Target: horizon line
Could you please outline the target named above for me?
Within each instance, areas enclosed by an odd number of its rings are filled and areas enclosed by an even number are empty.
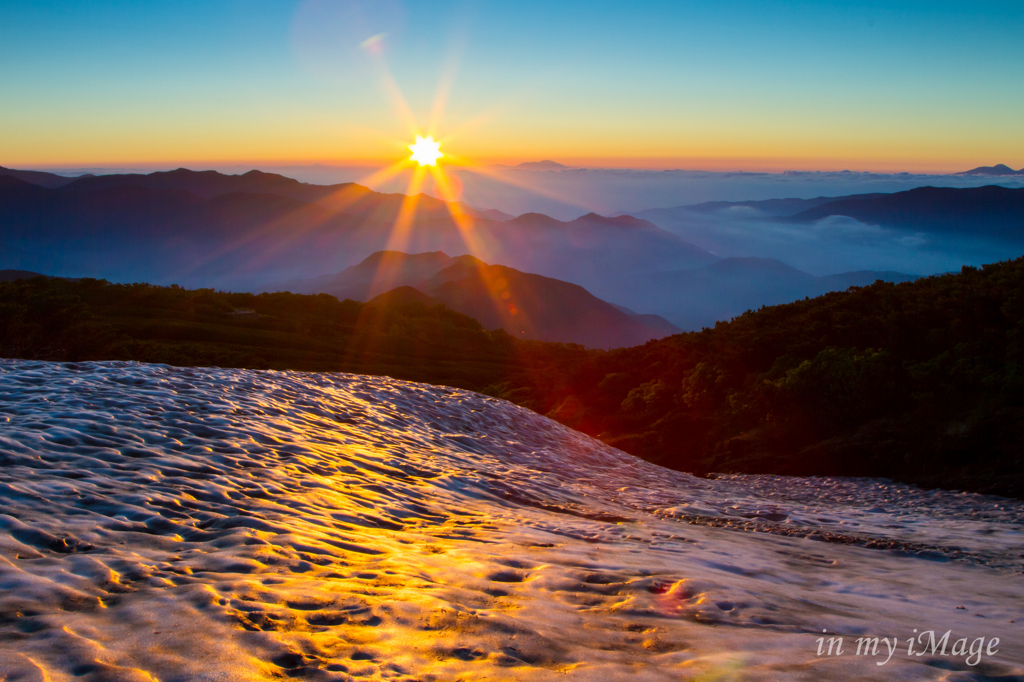
[[[805,173],[843,173],[877,175],[899,175],[948,176],[961,175],[976,168],[1004,165],[1016,171],[1012,164],[997,163],[973,165],[965,164],[958,166],[961,170],[947,170],[948,166],[909,170],[905,167],[894,166],[890,168],[864,167],[859,164],[827,164],[817,167],[802,164],[765,166],[714,164],[708,166],[633,164],[635,165],[593,163],[596,159],[581,163],[553,161],[549,158],[540,160],[488,162],[479,165],[513,170],[529,170],[533,172],[590,171],[630,171],[732,174],[736,173],[770,175],[779,175]],[[263,172],[289,168],[358,169],[379,168],[394,162],[357,159],[328,161],[262,160],[147,161],[115,163],[60,163],[0,164],[7,169],[47,172],[61,175],[108,171],[100,174],[165,172],[181,169],[200,171],[227,169],[236,170],[244,168]],[[519,165],[552,162],[562,167],[549,169],[520,169]],[[452,165],[453,170],[458,170],[460,166]]]

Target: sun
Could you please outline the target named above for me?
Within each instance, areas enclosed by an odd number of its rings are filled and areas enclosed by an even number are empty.
[[[437,160],[445,155],[439,151],[440,142],[435,142],[431,135],[425,138],[417,135],[415,144],[407,146],[412,152],[411,160],[416,161],[421,166],[436,166]]]

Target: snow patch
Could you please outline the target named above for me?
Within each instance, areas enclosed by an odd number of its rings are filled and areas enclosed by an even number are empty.
[[[288,676],[319,680],[382,679],[504,679],[673,680],[741,675],[746,679],[942,679],[965,667],[952,660],[937,667],[897,654],[883,669],[863,657],[816,657],[816,637],[828,633],[909,637],[915,627],[1001,638],[998,657],[985,660],[987,675],[1024,675],[1024,587],[1019,578],[1024,504],[1013,500],[915,489],[885,481],[767,477],[696,478],[650,465],[517,406],[466,391],[367,376],[181,368],[130,363],[52,363],[0,360],[0,679],[267,680]]]

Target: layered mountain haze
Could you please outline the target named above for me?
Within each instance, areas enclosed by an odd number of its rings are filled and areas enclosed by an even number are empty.
[[[379,251],[368,256],[357,264],[336,273],[308,279],[296,279],[267,285],[260,289],[268,291],[289,291],[293,293],[306,294],[326,293],[343,300],[348,299],[365,302],[394,288],[417,285],[454,263],[454,259],[442,251],[414,254],[392,251]]]
[[[606,217],[591,213],[565,223],[542,214],[528,213],[503,224],[508,231],[503,237],[501,262],[508,266],[580,284],[599,297],[633,307],[643,307],[643,300],[620,300],[618,280],[626,273],[668,269],[700,267],[719,260],[714,254],[660,228],[651,222],[630,216]]]
[[[891,194],[867,194],[729,202],[720,201],[640,211],[635,214],[723,258],[772,258],[800,270],[832,280],[860,282],[859,272],[879,272],[884,280],[899,281],[910,275],[927,275],[958,270],[964,264],[976,266],[1017,257],[1024,251],[1024,189],[988,186],[976,188],[925,187]],[[813,295],[821,289],[811,289],[802,295]]]
[[[488,265],[465,255],[420,285],[420,289],[446,304],[449,308],[475,318],[487,329],[502,327],[517,337],[549,341],[577,343],[598,348],[610,348],[634,346],[681,331],[666,320],[654,315],[639,315],[625,311],[596,297],[578,285],[497,265]]]
[[[77,178],[63,187],[70,191],[94,191],[116,187],[139,187],[156,190],[182,190],[203,198],[210,199],[229,194],[265,194],[290,198],[300,202],[317,204],[334,211],[361,216],[378,221],[395,221],[406,198],[404,194],[375,192],[355,183],[320,185],[305,183],[279,175],[255,170],[239,175],[228,175],[213,171],[196,171],[180,168],[175,170],[144,175],[134,174],[116,174]],[[454,212],[475,217],[505,220],[513,217],[495,210],[479,211],[462,203],[450,204],[425,194],[416,196],[418,213],[427,218],[442,218]]]
[[[779,172],[665,169],[537,166],[493,166],[485,173],[460,173],[463,196],[473,205],[494,207],[513,214],[539,212],[567,221],[589,211],[603,215],[632,214],[655,207],[684,206],[716,201],[734,202],[787,198],[837,197],[869,193],[892,193],[924,186],[951,187],[975,187],[994,183],[1015,187],[1024,186],[1024,175],[940,174],[931,173],[818,170],[790,170]],[[325,184],[349,177],[346,169],[336,168],[291,166],[275,172]],[[384,185],[381,191],[402,191],[408,183],[404,177]]]
[[[362,262],[337,274],[306,280],[295,280],[274,285],[269,290],[308,294],[327,293],[342,299],[365,301],[372,299],[394,300],[393,290],[403,290],[400,299],[444,304],[451,309],[477,319],[487,329],[502,328],[520,338],[572,343],[601,348],[633,346],[681,331],[665,319],[620,308],[598,298],[579,285],[498,265],[491,265],[471,256],[450,257],[442,252],[417,254],[383,251],[371,255]],[[418,298],[412,291],[422,292]]]
[[[5,176],[0,178],[0,238],[7,247],[4,267],[35,270],[55,275],[103,277],[107,279],[247,289],[292,277],[332,271],[356,263],[375,251],[397,246],[408,252],[444,251],[455,254],[466,253],[528,271],[567,279],[590,288],[606,283],[609,273],[651,267],[690,267],[711,263],[717,258],[646,221],[630,218],[605,218],[591,214],[566,223],[533,213],[510,220],[499,212],[474,210],[421,195],[415,198],[415,219],[401,230],[394,227],[403,205],[411,200],[403,195],[377,193],[357,185],[315,186],[255,171],[238,176],[181,170],[164,173],[83,178],[53,190]],[[452,215],[469,218],[470,233]],[[73,243],[74,249],[58,248]]]
[[[665,209],[652,209],[634,213],[656,223],[677,226],[693,213],[727,215],[733,218],[771,217],[782,223],[808,223],[834,216],[840,216],[883,227],[930,233],[959,233],[971,236],[992,236],[1017,242],[1024,242],[1024,188],[1012,188],[990,185],[985,187],[969,188],[922,187],[890,194],[877,193],[806,199],[797,198],[733,202],[717,201]]]
[[[793,222],[811,222],[832,216],[844,216],[866,223],[901,229],[942,234],[965,234],[971,236],[984,236],[1024,244],[1024,188],[1013,189],[993,185],[979,188],[959,189],[924,187],[889,195],[843,198],[801,211],[790,218]]]
[[[364,302],[397,286],[417,286],[441,270],[446,258],[464,255],[519,271],[576,285],[627,314],[617,321],[607,310],[590,319],[635,331],[551,335],[552,324],[524,325],[505,308],[480,304],[487,296],[424,291],[519,336],[579,342],[601,346],[640,342],[681,329],[697,329],[765,305],[781,303],[882,279],[895,282],[1019,256],[1024,246],[1024,188],[920,188],[900,193],[706,203],[607,217],[592,213],[565,222],[536,212],[519,215],[447,203],[426,195],[382,194],[353,183],[315,185],[258,170],[236,175],[180,169],[166,172],[70,178],[15,170],[0,174],[0,267],[63,276],[241,290],[285,289],[300,292],[323,292]],[[420,254],[408,273],[387,266],[388,276],[367,264],[336,282],[333,276],[383,250]],[[645,320],[629,313],[635,310],[664,317]],[[535,309],[536,319],[556,320]],[[433,253],[436,264],[419,258]]]

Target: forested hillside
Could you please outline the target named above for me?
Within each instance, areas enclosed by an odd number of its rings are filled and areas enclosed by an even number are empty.
[[[1024,258],[975,269],[898,284],[883,283],[754,311],[700,332],[681,334],[633,348],[599,352],[572,345],[525,342],[500,331],[485,331],[474,319],[420,302],[368,305],[322,295],[250,294],[40,278],[0,283],[0,355],[58,360],[125,359],[176,364],[373,373],[473,389],[520,403],[648,460],[685,471],[880,476],[929,485],[1024,496]]]

